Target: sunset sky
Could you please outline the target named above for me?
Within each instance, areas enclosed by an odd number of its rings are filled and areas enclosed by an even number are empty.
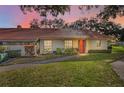
[[[0,5],[0,28],[14,28],[18,25],[22,25],[23,28],[28,28],[29,26],[29,24],[33,18],[42,19],[38,14],[33,12],[34,13],[27,13],[25,16],[22,12],[19,7],[20,6],[8,5],[9,6],[5,5]],[[71,10],[70,13],[65,13],[65,15],[59,15],[58,18],[62,18],[67,22],[72,22],[78,19],[88,17],[88,18],[96,16],[96,15],[99,11],[103,9],[103,6],[100,7],[100,9],[93,9],[89,11],[84,11],[86,10],[80,11],[78,8],[78,6],[73,6],[75,5],[71,6]],[[123,26],[124,26],[124,17],[117,17],[114,21],[114,22],[119,23]],[[53,17],[49,15],[48,14],[48,18],[52,19],[55,17]]]

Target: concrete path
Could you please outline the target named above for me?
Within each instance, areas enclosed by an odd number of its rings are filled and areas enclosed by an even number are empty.
[[[3,66],[0,66],[0,72],[9,71],[18,69],[31,67],[33,66],[37,66],[39,64],[17,64],[13,65]]]
[[[32,62],[32,64],[45,64],[49,63],[58,62],[65,61],[70,59],[80,57],[77,55],[73,56],[67,56],[58,58],[46,60],[42,61]]]
[[[114,63],[113,61],[112,66],[115,72],[119,75],[122,80],[124,80],[124,60],[120,60],[115,62]]]
[[[18,64],[5,66],[0,66],[0,72],[13,70],[17,69],[30,67],[39,65],[40,64],[46,64],[50,63],[59,62],[67,60],[74,58],[75,58],[79,57],[77,55],[75,56],[69,56],[58,58],[52,59],[41,61],[34,62],[30,63],[22,64]]]

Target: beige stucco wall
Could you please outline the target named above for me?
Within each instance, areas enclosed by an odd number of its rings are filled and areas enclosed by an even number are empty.
[[[25,50],[23,45],[6,45],[9,51],[10,50],[21,50],[21,56],[25,56]]]
[[[79,46],[78,41],[78,40],[73,40],[73,48],[78,48],[78,44]]]
[[[101,46],[99,47],[97,47],[97,41],[99,40],[86,40],[86,52],[88,52],[88,50],[107,50],[107,46],[108,46],[107,40],[101,40]]]
[[[86,40],[86,44],[85,48],[86,50],[85,51],[87,54],[88,50],[107,50],[107,41],[105,40],[101,40],[101,46],[99,47],[97,47],[97,40]],[[52,40],[52,51],[56,51],[57,48],[64,48],[64,40]],[[44,45],[44,40],[42,40],[40,41],[40,45],[41,55],[43,53]],[[73,42],[73,48],[79,48],[78,40],[72,40]]]
[[[40,40],[40,54],[44,53],[43,52],[44,46],[44,40]]]
[[[106,40],[102,40],[101,42],[101,46],[99,47],[97,47],[97,40],[86,40],[86,51],[85,51],[87,54],[88,50],[107,50],[107,48],[108,44]],[[57,48],[64,48],[64,40],[52,40],[52,51],[56,51]],[[21,50],[21,55],[24,56],[25,56],[25,49],[23,45],[5,45],[7,46],[9,50]],[[40,43],[40,53],[42,54],[43,53],[44,45],[44,40],[41,40]],[[79,47],[78,40],[72,40],[73,42],[73,48],[78,48]]]
[[[57,48],[64,48],[64,40],[53,40],[52,43],[52,50],[55,51],[56,51]]]
[[[90,46],[90,40],[86,40],[86,46],[85,50],[86,48],[85,52],[88,53],[88,49],[89,51],[91,47],[90,48],[91,44]]]
[[[57,48],[64,48],[64,40],[52,40],[52,51],[56,51]],[[44,48],[44,40],[41,40],[40,43],[40,52],[42,55]],[[73,45],[73,48],[78,48],[78,40],[72,40],[73,44],[72,42]]]
[[[52,51],[56,51],[57,48],[64,48],[64,40],[52,40]],[[41,40],[40,43],[40,53],[43,54],[44,46],[44,40]]]

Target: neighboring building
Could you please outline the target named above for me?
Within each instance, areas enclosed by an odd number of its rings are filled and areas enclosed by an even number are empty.
[[[1,27],[0,32],[0,44],[8,47],[8,50],[21,50],[21,55],[24,56],[35,55],[40,54],[44,54],[46,52],[43,50],[49,50],[52,54],[52,52],[56,51],[57,48],[75,48],[79,50],[79,53],[88,53],[89,50],[107,50],[108,44],[108,40],[109,40],[108,36],[97,33],[97,32],[81,30],[63,29],[46,28],[38,29],[20,28],[9,28],[3,29]],[[38,52],[39,50],[39,53]]]

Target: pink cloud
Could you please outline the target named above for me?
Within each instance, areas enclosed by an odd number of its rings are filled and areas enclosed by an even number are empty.
[[[22,24],[20,24],[23,28],[27,28],[30,27],[30,23],[32,20],[33,19],[40,19],[40,17],[37,13],[33,12],[34,13],[27,13],[26,16],[25,14],[23,19],[20,23]]]

